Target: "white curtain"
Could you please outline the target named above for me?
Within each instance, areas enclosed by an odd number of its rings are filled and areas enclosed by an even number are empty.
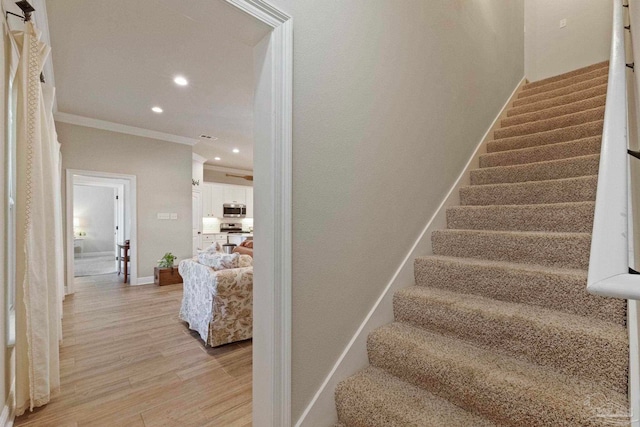
[[[16,414],[20,415],[26,411],[45,404],[60,391],[59,360],[59,341],[61,337],[61,301],[64,295],[63,272],[62,216],[60,166],[60,148],[57,140],[52,114],[54,88],[41,83],[40,74],[50,49],[40,39],[40,33],[31,22],[27,22],[23,31],[11,33],[12,41],[19,58],[14,83],[16,96],[17,197],[17,257],[16,322]]]

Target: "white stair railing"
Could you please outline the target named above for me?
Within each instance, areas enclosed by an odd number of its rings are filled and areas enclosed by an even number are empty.
[[[628,103],[627,98],[624,11],[622,0],[614,0],[613,30],[601,152],[588,275],[587,288],[590,293],[606,296],[628,299],[640,299],[640,275],[630,273],[630,260],[633,256],[632,249],[633,233],[632,216],[629,211],[629,173],[628,136]]]
[[[630,266],[635,267],[633,247],[633,216],[629,209],[631,199],[630,172],[629,161],[640,161],[628,155],[629,139],[628,96],[626,75],[627,71],[625,41],[624,10],[629,5],[623,5],[622,0],[613,0],[613,27],[606,103],[592,237],[587,284],[587,290],[591,293],[609,297],[628,299],[627,324],[629,339],[629,411],[631,427],[640,427],[640,306],[637,301],[640,297],[640,277]]]

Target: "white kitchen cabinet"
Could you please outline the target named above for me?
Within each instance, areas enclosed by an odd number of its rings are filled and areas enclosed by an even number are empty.
[[[223,190],[224,194],[224,203],[246,204],[246,197],[245,186],[225,185]]]
[[[224,191],[224,184],[208,183],[204,183],[202,186],[202,202],[203,207],[202,210],[204,218],[223,218]]]
[[[251,187],[246,187],[246,217],[248,218],[252,218],[254,217],[253,212],[254,207],[253,202],[253,188]]]

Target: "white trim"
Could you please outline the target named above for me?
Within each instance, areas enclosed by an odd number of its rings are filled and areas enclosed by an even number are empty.
[[[195,153],[192,153],[192,160],[197,162],[202,163],[204,164],[208,159]]]
[[[637,396],[640,396],[640,342],[639,337],[640,332],[638,322],[640,321],[638,311],[640,307],[637,300],[628,300],[627,315],[627,322],[629,341],[629,389],[630,403],[631,427],[640,427],[640,402]]]
[[[368,365],[368,360],[366,344],[369,333],[378,327],[393,322],[392,298],[396,290],[403,288],[414,281],[414,271],[413,267],[415,258],[432,253],[431,240],[431,233],[438,229],[446,228],[446,208],[459,204],[459,189],[470,182],[470,170],[478,168],[479,156],[486,152],[486,145],[492,135],[493,130],[498,127],[499,121],[506,113],[507,108],[511,105],[519,90],[525,82],[524,76],[515,88],[502,108],[482,138],[460,174],[445,197],[427,223],[398,268],[361,324],[295,425],[296,427],[319,426],[331,425],[337,421],[337,417],[334,400],[334,394],[335,388],[339,382]]]
[[[253,386],[253,425],[264,427],[291,427],[291,244],[292,137],[293,29],[292,19],[263,0],[226,0],[231,4],[273,28],[268,36],[268,55],[263,63],[270,68],[261,68],[271,80],[269,87],[270,101],[268,116],[262,110],[255,120],[262,120],[270,123],[270,134],[256,142],[268,144],[269,156],[257,156],[254,162],[254,170],[261,194],[255,207],[255,217],[262,224],[256,234],[256,258],[262,258],[254,266],[255,272],[254,301],[257,297],[260,301],[259,311],[254,305]]]
[[[143,277],[138,277],[137,282],[134,286],[143,285],[153,284],[154,282],[154,276],[147,276]]]
[[[131,266],[130,279],[130,285],[136,285],[138,280],[137,275],[137,209],[136,176],[106,172],[71,169],[66,169],[65,176],[65,185],[66,191],[65,195],[66,249],[66,290],[67,294],[71,294],[75,292],[74,279],[74,264],[73,260],[74,248],[73,223],[73,193],[74,175],[79,175],[86,177],[102,178],[123,180],[125,189],[125,203],[126,215],[129,219],[130,225],[129,233]]]
[[[198,143],[199,140],[137,127],[111,122],[57,111],[54,115],[54,119],[59,122],[110,131],[169,142],[182,144],[192,146]]]
[[[208,170],[212,171],[228,173],[241,174],[251,174],[254,172],[251,170],[247,170],[231,168],[206,164],[204,164],[204,170]]]
[[[95,257],[99,256],[114,255],[115,257],[115,251],[103,251],[99,252],[83,252],[83,257],[85,257],[89,256],[89,257],[93,256]]]

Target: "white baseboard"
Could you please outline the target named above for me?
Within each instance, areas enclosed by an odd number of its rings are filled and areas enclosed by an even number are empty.
[[[154,282],[154,276],[146,276],[144,277],[138,277],[137,280],[131,280],[131,285],[142,285],[153,284]]]
[[[368,365],[368,358],[366,348],[366,343],[369,333],[380,326],[393,322],[392,298],[396,290],[406,287],[406,283],[414,283],[413,260],[418,257],[432,254],[431,235],[433,231],[446,228],[446,208],[459,204],[459,188],[470,183],[470,171],[479,167],[479,155],[486,153],[486,143],[492,139],[493,130],[499,127],[500,119],[506,115],[506,110],[512,103],[525,81],[523,77],[477,146],[471,157],[444,199],[428,222],[389,282],[350,341],[319,389],[295,425],[297,427],[324,427],[334,424],[337,420],[334,398],[334,390],[338,383]]]
[[[82,252],[82,256],[89,257],[96,257],[100,256],[113,255],[114,257],[114,262],[115,260],[116,254],[115,250],[111,250],[113,251],[92,252]]]

